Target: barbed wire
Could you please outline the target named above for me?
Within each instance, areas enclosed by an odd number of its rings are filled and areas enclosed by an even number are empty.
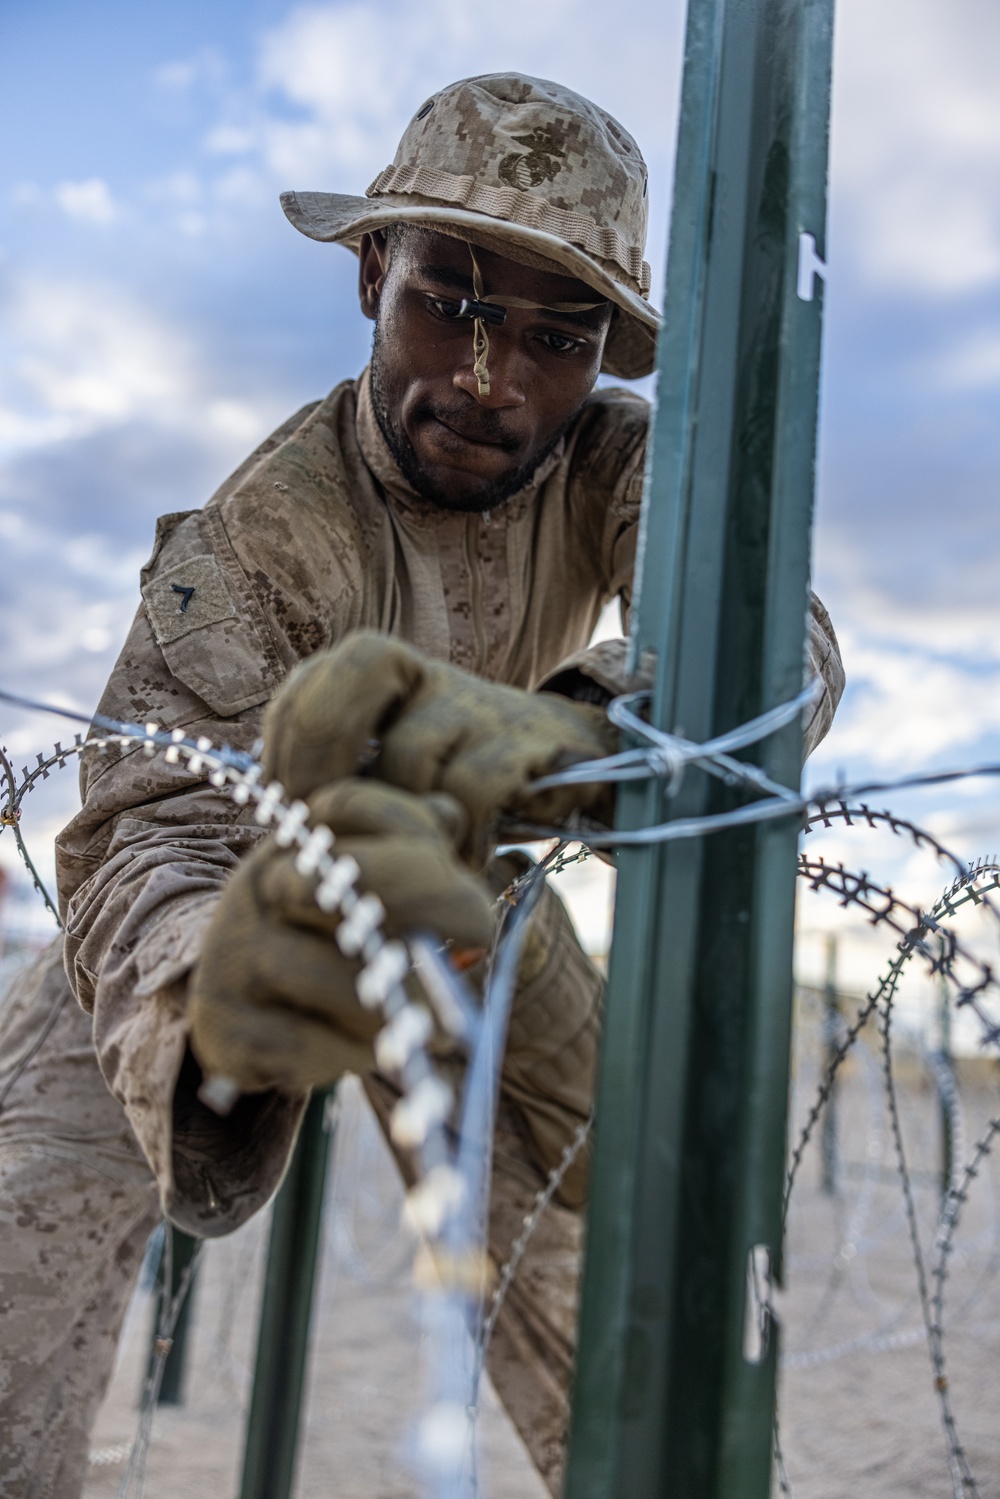
[[[206,1241],[202,1240],[196,1244],[190,1260],[180,1278],[176,1291],[171,1290],[173,1282],[173,1237],[165,1221],[163,1227],[160,1270],[162,1289],[157,1315],[151,1362],[141,1395],[137,1429],[128,1454],[127,1463],[116,1493],[116,1499],[128,1499],[135,1482],[135,1499],[143,1499],[153,1422],[167,1360],[173,1344],[173,1338],[182,1309],[191,1288]]]
[[[824,797],[815,799],[814,810],[807,812],[803,822],[803,832],[816,831],[820,826],[829,831],[835,822],[843,822],[846,827],[864,826],[872,830],[887,830],[898,836],[908,836],[917,849],[929,849],[940,861],[952,863],[956,868],[959,881],[968,877],[968,865],[924,828],[885,809],[873,809],[866,803],[851,804],[840,795],[832,802]]]
[[[425,1294],[437,1287],[464,1311],[485,1280],[485,1259],[470,1236],[466,1204],[475,1202],[445,1129],[457,1102],[452,1089],[436,1070],[426,1046],[437,1024],[470,1054],[469,1075],[492,1096],[491,1080],[478,1065],[482,1042],[497,1050],[489,1022],[502,1007],[495,991],[480,1020],[453,971],[431,942],[420,941],[417,972],[432,1008],[410,1001],[402,982],[414,965],[406,945],[383,934],[384,908],[376,895],[357,890],[360,868],[351,856],[334,856],[335,835],[322,823],[312,828],[307,804],[288,799],[276,779],[263,785],[263,766],[253,757],[200,736],[191,740],[182,730],[164,731],[154,722],[136,726],[98,716],[92,721],[97,730],[65,754],[61,750],[16,782],[6,756],[8,825],[18,831],[21,801],[52,764],[64,765],[69,754],[113,749],[156,755],[231,795],[238,806],[252,806],[255,823],[271,831],[277,846],[294,850],[296,872],[312,881],[319,907],[341,917],[334,937],[344,956],[361,961],[354,988],[363,1008],[380,1013],[384,1025],[373,1045],[379,1068],[400,1083],[401,1095],[390,1116],[389,1133],[398,1148],[415,1152],[420,1174],[406,1201],[406,1219],[428,1245],[432,1273],[424,1278]],[[423,1461],[446,1491],[458,1483],[466,1444],[467,1400],[438,1399],[425,1414],[418,1441]],[[133,1452],[119,1494],[124,1499],[134,1477],[141,1495],[156,1388],[151,1379]],[[219,1113],[229,1112],[240,1090],[235,1080],[219,1075],[205,1078],[199,1097]],[[526,891],[514,911],[508,940],[497,950],[497,969],[511,969],[531,902]],[[173,1324],[160,1342],[165,1361]],[[466,1090],[466,1115],[474,1103],[474,1087]],[[513,969],[503,977],[512,991]]]
[[[777,816],[796,816],[807,833],[838,826],[890,831],[951,866],[953,878],[935,905],[925,912],[864,872],[802,854],[798,874],[810,891],[831,896],[896,938],[897,952],[873,992],[864,998],[829,1063],[791,1155],[785,1190],[786,1214],[801,1162],[843,1062],[874,1015],[879,1019],[883,1079],[918,1293],[956,1495],[979,1494],[952,1410],[945,1364],[944,1286],[955,1233],[973,1180],[1000,1127],[995,1119],[960,1173],[951,1162],[951,1184],[930,1276],[924,1259],[896,1095],[890,1032],[901,977],[914,958],[953,993],[955,1006],[976,1015],[983,1045],[997,1047],[1000,1031],[986,1004],[999,989],[992,967],[958,940],[948,924],[969,904],[1000,917],[987,895],[1000,888],[1000,866],[991,858],[967,864],[922,826],[857,799],[874,790],[933,785],[971,775],[1000,775],[1000,766],[987,765],[802,796],[731,756],[800,714],[812,688],[798,699],[704,746],[654,731],[633,713],[634,697],[611,704],[610,716],[645,745],[537,782],[536,789],[582,780],[660,778],[674,795],[688,767],[697,767],[759,798],[728,813],[669,822],[628,835],[578,828],[572,853],[564,829],[528,829],[558,841],[544,861],[516,880],[504,895],[512,913],[505,941],[495,951],[481,1013],[432,939],[415,938],[408,946],[385,938],[381,901],[358,890],[355,861],[334,856],[331,830],[309,826],[309,807],[287,799],[277,781],[263,786],[261,765],[251,756],[173,731],[94,718],[89,733],[16,772],[8,752],[0,750],[0,830],[9,826],[34,884],[59,920],[25,845],[20,826],[22,804],[37,784],[87,750],[156,753],[233,796],[280,845],[294,850],[298,872],[312,878],[318,903],[341,916],[335,937],[345,954],[359,958],[358,999],[385,1022],[375,1047],[379,1067],[399,1080],[402,1094],[389,1123],[395,1145],[416,1150],[420,1171],[406,1199],[406,1219],[429,1247],[437,1305],[438,1390],[421,1423],[419,1445],[439,1496],[463,1493],[461,1466],[470,1438],[469,1413],[494,1327],[529,1241],[591,1128],[582,1124],[526,1214],[486,1309],[481,1304],[487,1281],[482,1213],[497,1072],[520,945],[541,880],[585,859],[599,847],[696,836]],[[468,1052],[468,1078],[456,1148],[450,1145],[446,1125],[458,1102],[451,1088],[436,1072],[426,1047],[435,1020]],[[458,1324],[478,1326],[471,1402],[441,1353]],[[144,1406],[120,1497],[134,1477],[142,1486],[155,1394]],[[235,1083],[207,1078],[203,1096],[221,1111],[233,1102]],[[920,1330],[884,1331],[866,1345],[873,1349],[909,1346]],[[411,1002],[401,984],[415,959],[430,1008]],[[781,1491],[791,1494],[776,1423],[775,1438]],[[160,1337],[165,1359],[170,1334]]]
[[[532,1237],[545,1211],[551,1203],[588,1139],[595,1117],[593,1111],[578,1127],[564,1149],[559,1162],[552,1168],[544,1185],[539,1189],[527,1214],[523,1217],[521,1231],[511,1247],[507,1260],[500,1269],[498,1282],[491,1299],[489,1310],[483,1322],[478,1341],[476,1369],[476,1384],[477,1388],[498,1319],[508,1292]]]
[[[955,1492],[960,1499],[963,1493],[978,1494],[978,1489],[970,1468],[966,1451],[960,1440],[951,1402],[944,1347],[944,1291],[948,1265],[961,1212],[968,1198],[969,1189],[1000,1130],[1000,1116],[990,1120],[985,1133],[977,1140],[971,1160],[966,1165],[959,1181],[951,1186],[944,1205],[936,1247],[937,1255],[932,1271],[934,1291],[926,1310],[926,1327],[935,1375],[935,1387],[940,1403],[952,1461]]]
[[[992,856],[967,865],[928,833],[905,819],[841,803],[809,819],[808,832],[840,821],[847,826],[883,827],[952,864],[958,873],[929,912],[922,911],[867,875],[801,855],[800,872],[810,890],[834,894],[840,905],[861,910],[870,926],[887,928],[896,934],[898,952],[874,990],[864,999],[830,1059],[791,1154],[785,1192],[785,1216],[808,1142],[831,1096],[837,1074],[873,1015],[878,1017],[883,1084],[923,1327],[851,1340],[831,1350],[796,1356],[799,1367],[864,1349],[874,1353],[925,1342],[930,1358],[933,1385],[939,1404],[955,1499],[980,1495],[958,1428],[945,1363],[944,1290],[947,1262],[961,1210],[979,1166],[1000,1127],[1000,1119],[992,1120],[963,1171],[959,1165],[961,1130],[954,1130],[948,1167],[949,1187],[941,1218],[937,1257],[930,1275],[936,1289],[931,1294],[902,1131],[891,1049],[892,1017],[903,972],[914,957],[922,957],[929,973],[954,991],[955,1008],[968,1007],[980,1021],[981,1044],[996,1047],[1000,1033],[982,998],[999,987],[990,965],[969,951],[944,925],[971,904],[998,918],[988,894],[1000,887],[1000,867]],[[927,1062],[952,1118],[958,1104],[953,1075],[943,1079],[941,1057]],[[780,1492],[790,1498],[792,1492],[776,1421],[774,1439]],[[963,977],[955,973],[959,962],[970,971]],[[929,941],[937,938],[937,953]]]
[[[11,827],[20,858],[31,878],[33,886],[61,929],[62,925],[57,906],[44,883],[30,855],[20,827],[22,802],[25,795],[33,789],[37,780],[47,778],[52,768],[64,768],[70,756],[81,752],[83,748],[82,736],[77,735],[75,745],[64,753],[57,744],[57,751],[46,759],[41,753],[37,755],[38,764],[32,772],[25,766],[19,782],[6,748],[0,745],[0,776],[2,783],[0,794],[0,832]]]
[[[892,1059],[891,1042],[891,1026],[893,993],[886,993],[881,1004],[879,1022],[884,1084],[889,1113],[891,1133],[899,1177],[922,1317],[928,1337],[936,1388],[942,1400],[942,1414],[956,1499],[966,1492],[979,1499],[978,1489],[959,1439],[944,1380],[941,1342],[930,1339],[931,1313],[926,1270],[920,1238],[911,1180],[907,1166]]]

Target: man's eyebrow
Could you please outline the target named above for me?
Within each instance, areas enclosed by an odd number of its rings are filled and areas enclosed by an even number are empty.
[[[462,290],[472,290],[472,278],[471,273],[465,273],[455,268],[430,265],[422,265],[417,268],[420,275],[439,284]]]
[[[608,305],[607,300],[601,300],[595,308],[585,311],[560,311],[556,309],[539,305],[538,312],[541,317],[556,321],[566,322],[590,329],[594,329],[599,326],[603,312]],[[420,275],[440,285],[445,285],[464,292],[470,291],[472,287],[472,276],[452,267],[436,266],[427,264],[417,267]]]
[[[550,320],[575,324],[590,329],[596,329],[599,325],[604,309],[610,304],[605,300],[601,300],[597,306],[592,309],[584,311],[558,311],[553,308],[539,307],[538,312],[539,316]]]

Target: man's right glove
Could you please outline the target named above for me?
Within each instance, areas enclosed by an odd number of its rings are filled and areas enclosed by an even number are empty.
[[[231,1078],[244,1093],[276,1088],[294,1092],[332,1082],[346,1070],[365,1071],[372,1067],[372,1040],[382,1024],[379,1012],[362,1007],[354,986],[363,961],[343,955],[335,939],[340,915],[322,911],[315,899],[315,882],[296,871],[294,851],[280,848],[270,836],[241,864],[228,881],[211,920],[190,988],[191,1047],[205,1075]],[[318,791],[309,801],[313,825],[324,822],[335,834],[334,856],[350,855],[358,864],[357,889],[378,895],[386,911],[384,930],[392,938],[428,930],[464,949],[481,950],[491,944],[495,926],[491,890],[459,862],[454,849],[467,821],[460,806],[446,795],[418,798],[375,781],[348,779]]]
[[[373,771],[384,780],[418,794],[443,790],[460,802],[470,817],[467,835],[460,847],[465,858],[483,859],[488,835],[501,813],[528,824],[561,825],[577,808],[610,825],[614,804],[613,788],[597,783],[561,787],[530,794],[530,782],[580,761],[599,758],[618,750],[618,734],[601,709],[549,693],[535,694],[492,683],[445,663],[429,660],[403,642],[369,632],[356,632],[330,651],[319,653],[295,669],[267,709],[264,725],[266,770],[294,797],[307,796],[318,786],[354,773],[374,740],[381,749]]]

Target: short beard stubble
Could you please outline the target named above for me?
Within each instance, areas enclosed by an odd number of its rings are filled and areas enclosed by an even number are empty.
[[[574,419],[575,412],[539,451],[533,453],[525,463],[498,479],[485,483],[461,496],[446,496],[436,487],[422,468],[414,448],[400,425],[393,420],[385,391],[383,376],[381,323],[376,319],[370,368],[370,387],[373,411],[391,455],[407,482],[422,499],[440,508],[459,513],[485,513],[494,509],[528,486],[537,470],[554,451]]]

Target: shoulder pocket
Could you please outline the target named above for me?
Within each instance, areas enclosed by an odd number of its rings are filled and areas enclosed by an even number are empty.
[[[142,575],[142,594],[150,626],[172,674],[222,716],[231,716],[269,699],[283,676],[262,611],[237,560],[217,513],[206,511],[184,519],[195,522],[174,527]]]
[[[199,554],[164,570],[144,588],[143,594],[148,614],[158,641],[162,647],[194,631],[236,616],[236,609],[225,583],[221,569],[212,554]]]

